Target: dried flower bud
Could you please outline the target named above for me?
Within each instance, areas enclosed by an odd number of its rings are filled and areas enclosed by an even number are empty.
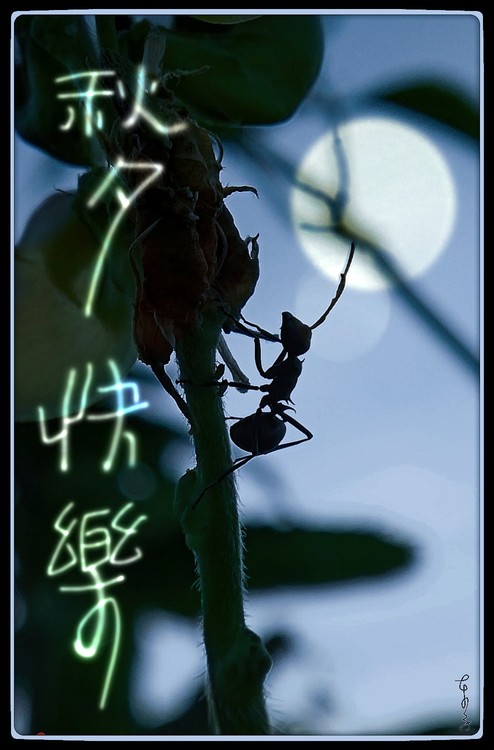
[[[137,238],[133,261],[136,277],[136,297],[134,317],[134,336],[140,359],[148,365],[167,364],[176,341],[185,331],[197,326],[202,311],[213,306],[224,307],[232,314],[237,315],[254,290],[259,273],[255,240],[244,241],[240,236],[231,214],[224,204],[224,197],[237,190],[254,190],[250,188],[223,188],[219,178],[221,164],[215,154],[210,133],[188,119],[185,127],[171,137],[166,150],[166,167],[152,187],[143,192],[136,204]],[[156,136],[148,140],[143,137],[141,158],[150,158],[156,154]],[[249,243],[253,243],[253,253],[249,252]]]

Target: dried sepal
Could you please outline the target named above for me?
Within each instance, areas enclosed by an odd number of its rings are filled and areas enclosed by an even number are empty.
[[[214,306],[237,315],[254,290],[259,273],[256,240],[242,240],[224,200],[234,192],[258,192],[250,186],[223,187],[220,181],[221,161],[216,157],[214,136],[188,118],[184,128],[169,139],[169,144],[162,146],[165,166],[158,182],[144,192],[136,203],[136,241],[132,253],[132,262],[136,278],[136,296],[134,314],[134,336],[140,359],[148,365],[166,364],[178,338],[199,324],[202,312]],[[139,158],[154,161],[157,155],[157,135],[139,134],[141,147]]]

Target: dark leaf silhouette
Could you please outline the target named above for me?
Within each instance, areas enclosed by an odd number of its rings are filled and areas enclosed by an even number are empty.
[[[94,60],[94,52],[84,18],[76,16],[51,16],[21,16],[16,20],[15,29],[20,61],[15,67],[15,127],[20,136],[33,145],[46,151],[50,156],[70,164],[81,165],[90,165],[94,159],[95,137],[87,137],[82,127],[66,130],[60,129],[67,120],[67,100],[59,99],[56,94],[75,88],[70,81],[58,84],[56,80],[88,69],[88,60]]]
[[[427,81],[419,81],[382,90],[377,93],[377,99],[394,104],[400,107],[431,118],[439,123],[450,127],[460,134],[475,140],[479,140],[480,128],[480,118],[478,108],[457,89],[442,82]]]
[[[382,576],[404,570],[414,562],[415,555],[412,548],[380,532],[372,530],[336,529],[332,527],[307,528],[297,528],[289,530],[278,530],[268,527],[249,527],[246,534],[247,562],[250,588],[272,588],[280,586],[308,586],[346,583],[351,580],[358,580]]]
[[[70,471],[58,472],[59,444],[43,445],[37,423],[17,425],[15,470],[18,495],[16,511],[16,548],[20,564],[17,580],[19,602],[25,602],[26,616],[18,621],[16,674],[19,684],[28,686],[32,701],[32,726],[52,734],[105,734],[146,733],[129,712],[129,688],[135,656],[134,624],[141,613],[159,609],[199,620],[200,602],[193,557],[186,545],[173,509],[173,462],[166,459],[171,441],[185,442],[187,436],[129,413],[124,425],[136,438],[140,463],[134,468],[128,468],[122,448],[113,471],[105,473],[100,468],[112,434],[113,422],[91,422],[85,419],[70,426]],[[142,558],[121,570],[126,580],[112,588],[122,613],[122,637],[108,708],[100,712],[97,707],[110,643],[102,646],[101,659],[80,660],[72,648],[78,624],[94,603],[94,592],[79,593],[59,592],[59,585],[89,583],[80,570],[56,577],[47,577],[47,566],[61,535],[53,528],[56,518],[69,500],[75,502],[73,517],[104,508],[116,513],[126,502],[133,502],[135,513],[148,515],[131,542],[142,550]],[[278,529],[266,526],[246,528],[247,569],[250,591],[279,588],[342,585],[353,580],[371,579],[404,570],[415,560],[411,547],[371,530],[336,529],[331,527]],[[204,732],[204,705],[200,702],[189,709],[198,717],[193,734]],[[190,723],[176,720],[162,731],[179,731]],[[106,403],[87,410],[88,416],[111,410]],[[50,435],[60,428],[58,419],[46,424]],[[115,575],[115,569],[107,568],[107,578]]]
[[[223,125],[253,125],[278,123],[292,116],[314,83],[321,66],[324,46],[321,22],[317,16],[265,16],[231,26],[206,23],[179,16],[176,29],[166,33],[167,42],[164,64],[164,73],[176,73],[175,94],[199,121]],[[123,33],[121,38],[122,48],[127,49],[135,63],[142,57],[142,48],[149,25],[143,21],[140,26]]]

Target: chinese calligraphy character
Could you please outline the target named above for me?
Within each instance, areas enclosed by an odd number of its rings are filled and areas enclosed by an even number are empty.
[[[129,117],[122,123],[123,127],[128,128],[134,126],[140,117],[144,118],[157,132],[167,135],[174,134],[183,130],[187,127],[187,123],[182,121],[171,125],[163,123],[150,111],[143,104],[144,97],[145,93],[154,94],[159,86],[158,81],[155,80],[150,83],[149,87],[146,86],[146,79],[147,75],[144,66],[140,66],[138,70],[136,98],[134,102],[133,109]]]
[[[125,99],[127,94],[124,83],[120,79],[116,79],[116,72],[112,70],[95,70],[61,76],[55,79],[55,84],[63,84],[69,81],[80,81],[88,78],[88,88],[80,91],[65,91],[56,93],[59,100],[81,100],[84,104],[84,132],[87,137],[93,136],[93,128],[102,130],[103,124],[103,112],[94,109],[94,100],[98,97],[112,97],[116,94],[113,88],[96,88],[100,78],[110,77],[115,79],[117,90],[121,99]],[[145,95],[152,96],[159,89],[159,81],[155,79],[147,83],[147,74],[145,68],[142,64],[138,69],[135,96],[130,115],[121,123],[123,127],[128,128],[133,127],[141,117],[158,133],[169,135],[179,132],[187,127],[186,122],[181,121],[171,125],[161,122],[158,118],[145,104]],[[66,131],[71,130],[76,118],[76,113],[74,107],[68,105],[68,120],[59,126],[61,130]]]
[[[101,110],[94,111],[93,100],[97,97],[109,97],[114,95],[113,89],[103,89],[95,90],[99,77],[111,77],[115,76],[115,72],[110,70],[97,70],[61,76],[55,79],[55,83],[60,83],[87,78],[89,79],[89,88],[83,91],[69,92],[61,92],[57,93],[57,99],[82,99],[84,102],[84,131],[86,136],[89,137],[93,134],[93,125],[95,124],[97,129],[103,128],[103,116]],[[65,131],[70,130],[75,120],[76,115],[74,107],[70,106],[68,108],[69,116],[67,122],[59,126],[61,130]]]
[[[123,157],[118,157],[100,186],[89,199],[87,203],[88,208],[93,208],[110,186],[119,176],[120,170],[141,170],[149,173],[130,194],[126,194],[121,188],[117,186],[115,193],[120,205],[118,212],[109,227],[96,260],[88,291],[84,312],[86,317],[93,315],[93,306],[107,256],[116,232],[127,210],[150,184],[159,178],[165,168],[162,164],[145,161],[126,161]],[[97,88],[100,78],[109,77],[114,80],[121,100],[128,96],[123,81],[116,78],[116,72],[111,70],[95,70],[62,76],[55,79],[57,84],[88,79],[88,87],[84,90],[57,93],[57,98],[68,100],[76,99],[84,103],[84,116],[85,136],[92,136],[95,128],[99,130],[103,129],[103,112],[95,108],[94,101],[97,97],[113,97],[116,91],[111,88]],[[145,65],[140,65],[137,71],[134,100],[127,117],[119,123],[125,129],[134,128],[142,119],[159,134],[166,136],[175,134],[187,128],[187,122],[182,119],[170,125],[162,121],[145,100],[155,94],[159,87],[159,80],[148,80]],[[68,120],[59,127],[66,132],[72,128],[76,117],[75,108],[70,106]]]
[[[95,264],[84,309],[84,315],[89,318],[93,313],[94,302],[106,259],[114,236],[127,210],[141,193],[154,181],[158,179],[164,169],[163,165],[145,161],[126,161],[123,157],[119,157],[100,186],[90,198],[87,204],[88,208],[93,208],[117,177],[120,170],[126,169],[141,170],[150,172],[129,196],[120,187],[115,190],[120,207],[105,236]],[[127,95],[124,83],[116,77],[116,72],[112,70],[93,70],[61,76],[54,81],[58,84],[88,79],[88,87],[80,91],[65,91],[57,93],[57,99],[78,99],[84,103],[84,131],[86,136],[93,136],[94,128],[101,130],[103,126],[103,112],[95,108],[94,101],[97,97],[111,97],[116,94],[113,88],[96,88],[100,78],[109,77],[115,80],[117,90],[121,99],[125,99]],[[145,97],[155,94],[159,86],[159,80],[149,80],[145,68],[142,64],[138,69],[135,96],[130,113],[120,124],[127,129],[134,126],[143,118],[157,133],[164,136],[176,134],[187,127],[186,121],[182,120],[169,125],[161,121],[145,102]],[[68,120],[59,127],[65,131],[71,129],[76,117],[75,108],[70,106]]]
[[[134,467],[136,460],[136,453],[135,438],[132,433],[123,429],[124,415],[148,407],[148,402],[140,402],[138,388],[135,383],[121,383],[118,368],[112,359],[108,361],[114,377],[114,384],[109,386],[99,388],[100,392],[116,392],[117,402],[117,411],[104,414],[95,414],[88,416],[88,420],[95,421],[112,419],[116,419],[116,423],[112,439],[108,456],[103,465],[103,471],[110,471],[114,462],[119,443],[122,437],[126,438],[129,444],[129,464]],[[126,389],[131,391],[133,400],[132,405],[125,407],[124,402],[123,393]]]
[[[102,414],[92,414],[87,416],[87,421],[116,420],[108,454],[102,465],[103,471],[108,472],[113,466],[120,442],[125,439],[128,445],[128,464],[133,467],[136,462],[136,445],[135,436],[129,431],[124,430],[124,418],[126,414],[145,408],[150,404],[139,400],[138,386],[134,383],[122,383],[117,365],[113,360],[109,358],[108,363],[115,382],[109,386],[98,387],[98,391],[102,393],[116,392],[117,410]],[[77,379],[77,369],[71,369],[68,375],[67,384],[62,401],[61,430],[50,437],[47,432],[44,407],[39,406],[38,411],[41,437],[43,444],[53,444],[60,441],[60,468],[61,472],[68,472],[70,465],[69,442],[71,425],[84,419],[87,403],[89,390],[93,375],[93,365],[88,362],[77,412],[71,415],[73,400],[73,393]],[[124,400],[124,391],[131,391],[133,403],[125,407]]]
[[[130,537],[136,535],[138,526],[148,517],[144,515],[137,516],[130,524],[128,514],[134,503],[127,503],[110,519],[110,509],[104,509],[87,512],[80,517],[78,534],[76,529],[79,518],[68,519],[74,507],[74,502],[69,502],[56,519],[54,528],[61,536],[48,565],[47,574],[51,577],[61,575],[70,569],[79,566],[80,572],[89,576],[92,580],[90,584],[59,586],[59,592],[82,592],[93,591],[96,595],[96,601],[79,622],[73,646],[77,654],[83,658],[88,659],[97,656],[110,623],[109,618],[113,615],[113,640],[99,704],[101,711],[106,706],[112,678],[115,670],[121,636],[121,616],[117,600],[106,593],[106,588],[126,580],[123,574],[104,580],[100,570],[105,565],[124,566],[136,561],[142,556],[141,548],[136,547],[128,557],[121,556],[122,549]],[[103,519],[111,522],[108,526],[104,526]]]
[[[110,249],[112,240],[123,217],[128,208],[151,183],[159,178],[164,169],[162,164],[144,161],[140,162],[127,162],[120,156],[116,161],[115,167],[111,168],[106,177],[98,188],[88,200],[87,207],[93,208],[114,181],[119,179],[119,170],[138,170],[149,173],[145,179],[128,195],[119,187],[116,188],[116,196],[120,204],[120,208],[110,225],[104,239],[96,261],[91,280],[84,310],[84,315],[89,318],[92,314],[94,302],[106,258]]]

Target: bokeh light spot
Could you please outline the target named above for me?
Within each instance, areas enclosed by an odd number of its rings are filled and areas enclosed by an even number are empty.
[[[453,229],[456,211],[456,197],[454,183],[447,163],[431,139],[415,128],[394,119],[382,117],[362,117],[346,122],[338,128],[337,138],[333,130],[326,132],[309,150],[300,164],[291,202],[292,216],[301,247],[318,270],[333,279],[337,279],[344,265],[350,242],[331,233],[330,228],[337,212],[332,206],[341,194],[348,197],[343,203],[342,221],[348,231],[367,239],[387,253],[405,275],[411,278],[423,274],[444,250]],[[348,278],[348,285],[364,289],[375,290],[385,288],[390,283],[378,270],[369,254],[359,253],[357,244],[357,253]]]
[[[125,467],[118,475],[118,485],[120,490],[125,497],[132,501],[146,500],[152,496],[156,490],[157,484],[157,478],[155,472],[145,464],[141,463],[134,467]]]
[[[326,361],[335,362],[353,361],[366,354],[377,344],[387,329],[391,311],[390,295],[385,291],[379,295],[361,291],[346,290],[338,304],[331,312],[324,324],[315,330],[311,344],[311,356],[315,355]],[[314,322],[328,303],[333,291],[333,286],[326,276],[313,274],[302,282],[297,292],[295,314],[300,320]]]

